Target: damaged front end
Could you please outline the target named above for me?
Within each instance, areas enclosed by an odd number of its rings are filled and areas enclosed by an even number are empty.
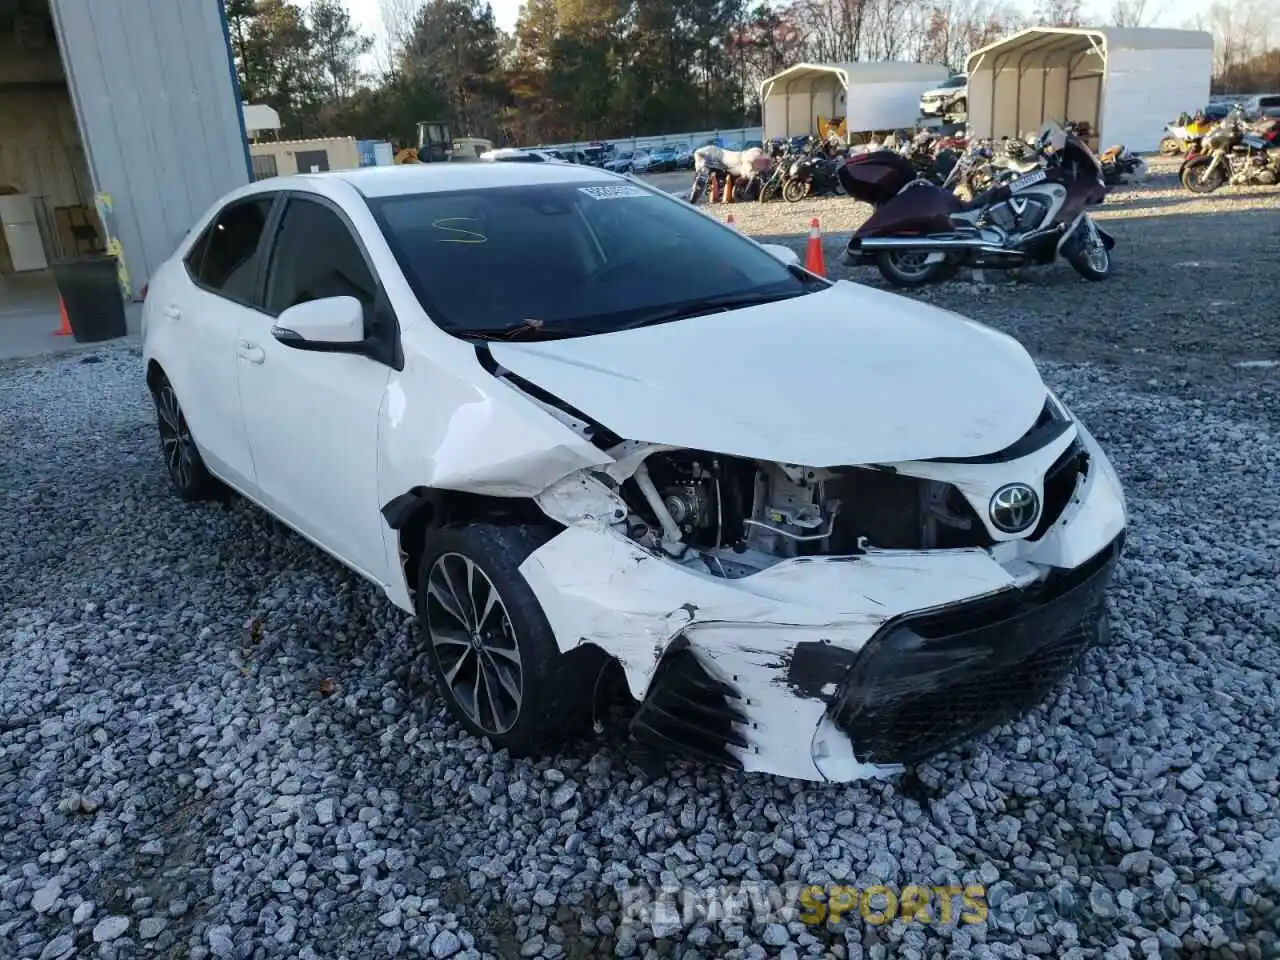
[[[541,510],[565,528],[520,565],[563,650],[591,643],[618,660],[638,708],[631,727],[635,737],[664,750],[743,769],[806,779],[844,781],[889,774],[1022,712],[1041,700],[1106,632],[1104,594],[1126,527],[1123,495],[1113,469],[1094,440],[1051,395],[1027,434],[1005,449],[983,457],[817,467],[607,438],[608,462],[564,476],[534,498]],[[578,411],[566,412],[545,395],[536,402],[583,435],[608,436]]]

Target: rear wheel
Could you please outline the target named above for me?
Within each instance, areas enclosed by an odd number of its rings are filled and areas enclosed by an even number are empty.
[[[224,491],[220,482],[209,473],[198,450],[175,392],[168,379],[161,374],[153,386],[153,400],[156,408],[161,447],[170,482],[181,498],[188,501],[198,501],[216,498]]]
[[[1199,194],[1208,194],[1215,191],[1225,184],[1226,176],[1225,172],[1220,166],[1214,172],[1208,173],[1211,162],[1208,157],[1200,161],[1194,162],[1184,167],[1181,176],[1182,185],[1189,191]]]
[[[950,258],[932,262],[928,261],[929,251],[882,251],[877,255],[876,264],[883,277],[895,286],[910,288],[947,280],[954,276],[959,264]]]
[[[757,201],[761,203],[766,203],[779,198],[782,193],[782,189],[779,183],[773,179],[764,184],[761,190]]]
[[[792,203],[799,202],[808,194],[808,181],[790,180],[783,187],[783,196],[786,201]]]

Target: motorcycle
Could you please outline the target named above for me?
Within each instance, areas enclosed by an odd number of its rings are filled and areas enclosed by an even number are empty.
[[[896,286],[914,287],[952,277],[960,267],[1005,268],[1051,263],[1061,254],[1086,280],[1102,281],[1112,273],[1111,253],[1116,241],[1088,215],[1088,207],[1101,203],[1107,191],[1099,161],[1081,139],[1051,120],[1042,130],[1033,147],[1039,165],[1007,183],[996,185],[966,203],[947,190],[917,179],[910,161],[887,150],[853,159],[840,170],[840,178],[850,196],[874,206],[874,213],[850,239],[843,260],[848,265],[876,264],[884,278]]]
[[[834,158],[827,156],[825,152],[819,151],[798,157],[789,166],[783,188],[783,196],[786,201],[794,203],[808,197],[832,195],[841,195],[844,191],[838,176],[838,171],[846,161],[843,157]]]
[[[688,199],[689,204],[697,205],[706,193],[710,181],[713,176],[720,177],[727,176],[727,171],[722,168],[717,169],[708,164],[695,172]]]
[[[1244,122],[1242,109],[1236,108],[1216,127],[1205,135],[1197,147],[1188,152],[1179,170],[1179,182],[1189,191],[1199,194],[1211,193],[1225,185],[1273,185],[1280,182],[1280,122],[1270,120],[1257,131],[1249,130]]]
[[[1174,156],[1185,153],[1198,146],[1202,137],[1213,129],[1214,122],[1201,114],[1192,117],[1184,112],[1175,122],[1166,125],[1164,134],[1159,145],[1159,152],[1166,156]]]
[[[1143,159],[1131,153],[1122,145],[1113,145],[1101,154],[1098,159],[1102,168],[1105,182],[1109,186],[1132,181],[1140,181],[1146,179],[1149,167]]]
[[[971,141],[967,149],[941,184],[966,201],[993,187],[1010,181],[1039,168],[1040,162],[1038,156],[1028,156],[1026,144],[1019,140],[1004,140],[998,152],[986,141]]]

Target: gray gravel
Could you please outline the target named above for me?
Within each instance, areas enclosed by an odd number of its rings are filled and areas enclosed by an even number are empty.
[[[1280,483],[1275,368],[1234,369],[1252,336],[1275,357],[1274,296],[1248,283],[1264,269],[1248,252],[1265,223],[1245,233],[1202,215],[1167,219],[1141,262],[1138,241],[1125,244],[1126,266],[1106,285],[1075,283],[1071,273],[1005,286],[954,285],[973,299],[959,308],[999,325],[1043,337],[1044,374],[1110,450],[1127,485],[1134,525],[1114,593],[1115,641],[1036,712],[891,783],[824,787],[672,764],[656,771],[613,730],[540,763],[515,762],[461,733],[420,681],[412,623],[350,574],[246,504],[185,506],[168,493],[136,355],[129,347],[0,366],[0,766],[0,957],[574,957],[633,956],[820,957],[1277,957],[1280,916]],[[992,912],[984,924],[807,927],[787,915],[685,925],[677,910],[652,910],[646,924],[624,924],[618,889],[647,881],[709,886],[825,881],[986,884]],[[1174,260],[1212,231],[1223,231],[1211,254],[1235,265],[1189,281]],[[1184,352],[1172,331],[1191,330],[1197,308],[1204,363],[1181,372],[1143,359]],[[1117,361],[1110,366],[1057,357],[1054,344]],[[1204,315],[1205,298],[1238,299],[1249,309]],[[1116,223],[1131,240],[1149,228],[1137,221]],[[1150,354],[1126,352],[1127,337],[1145,338]]]

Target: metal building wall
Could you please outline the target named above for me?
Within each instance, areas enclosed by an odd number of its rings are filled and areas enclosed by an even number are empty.
[[[63,61],[95,190],[111,195],[116,234],[122,246],[134,296],[198,218],[223,193],[250,181],[249,162],[238,91],[230,61],[225,15],[220,0],[50,0]]]

